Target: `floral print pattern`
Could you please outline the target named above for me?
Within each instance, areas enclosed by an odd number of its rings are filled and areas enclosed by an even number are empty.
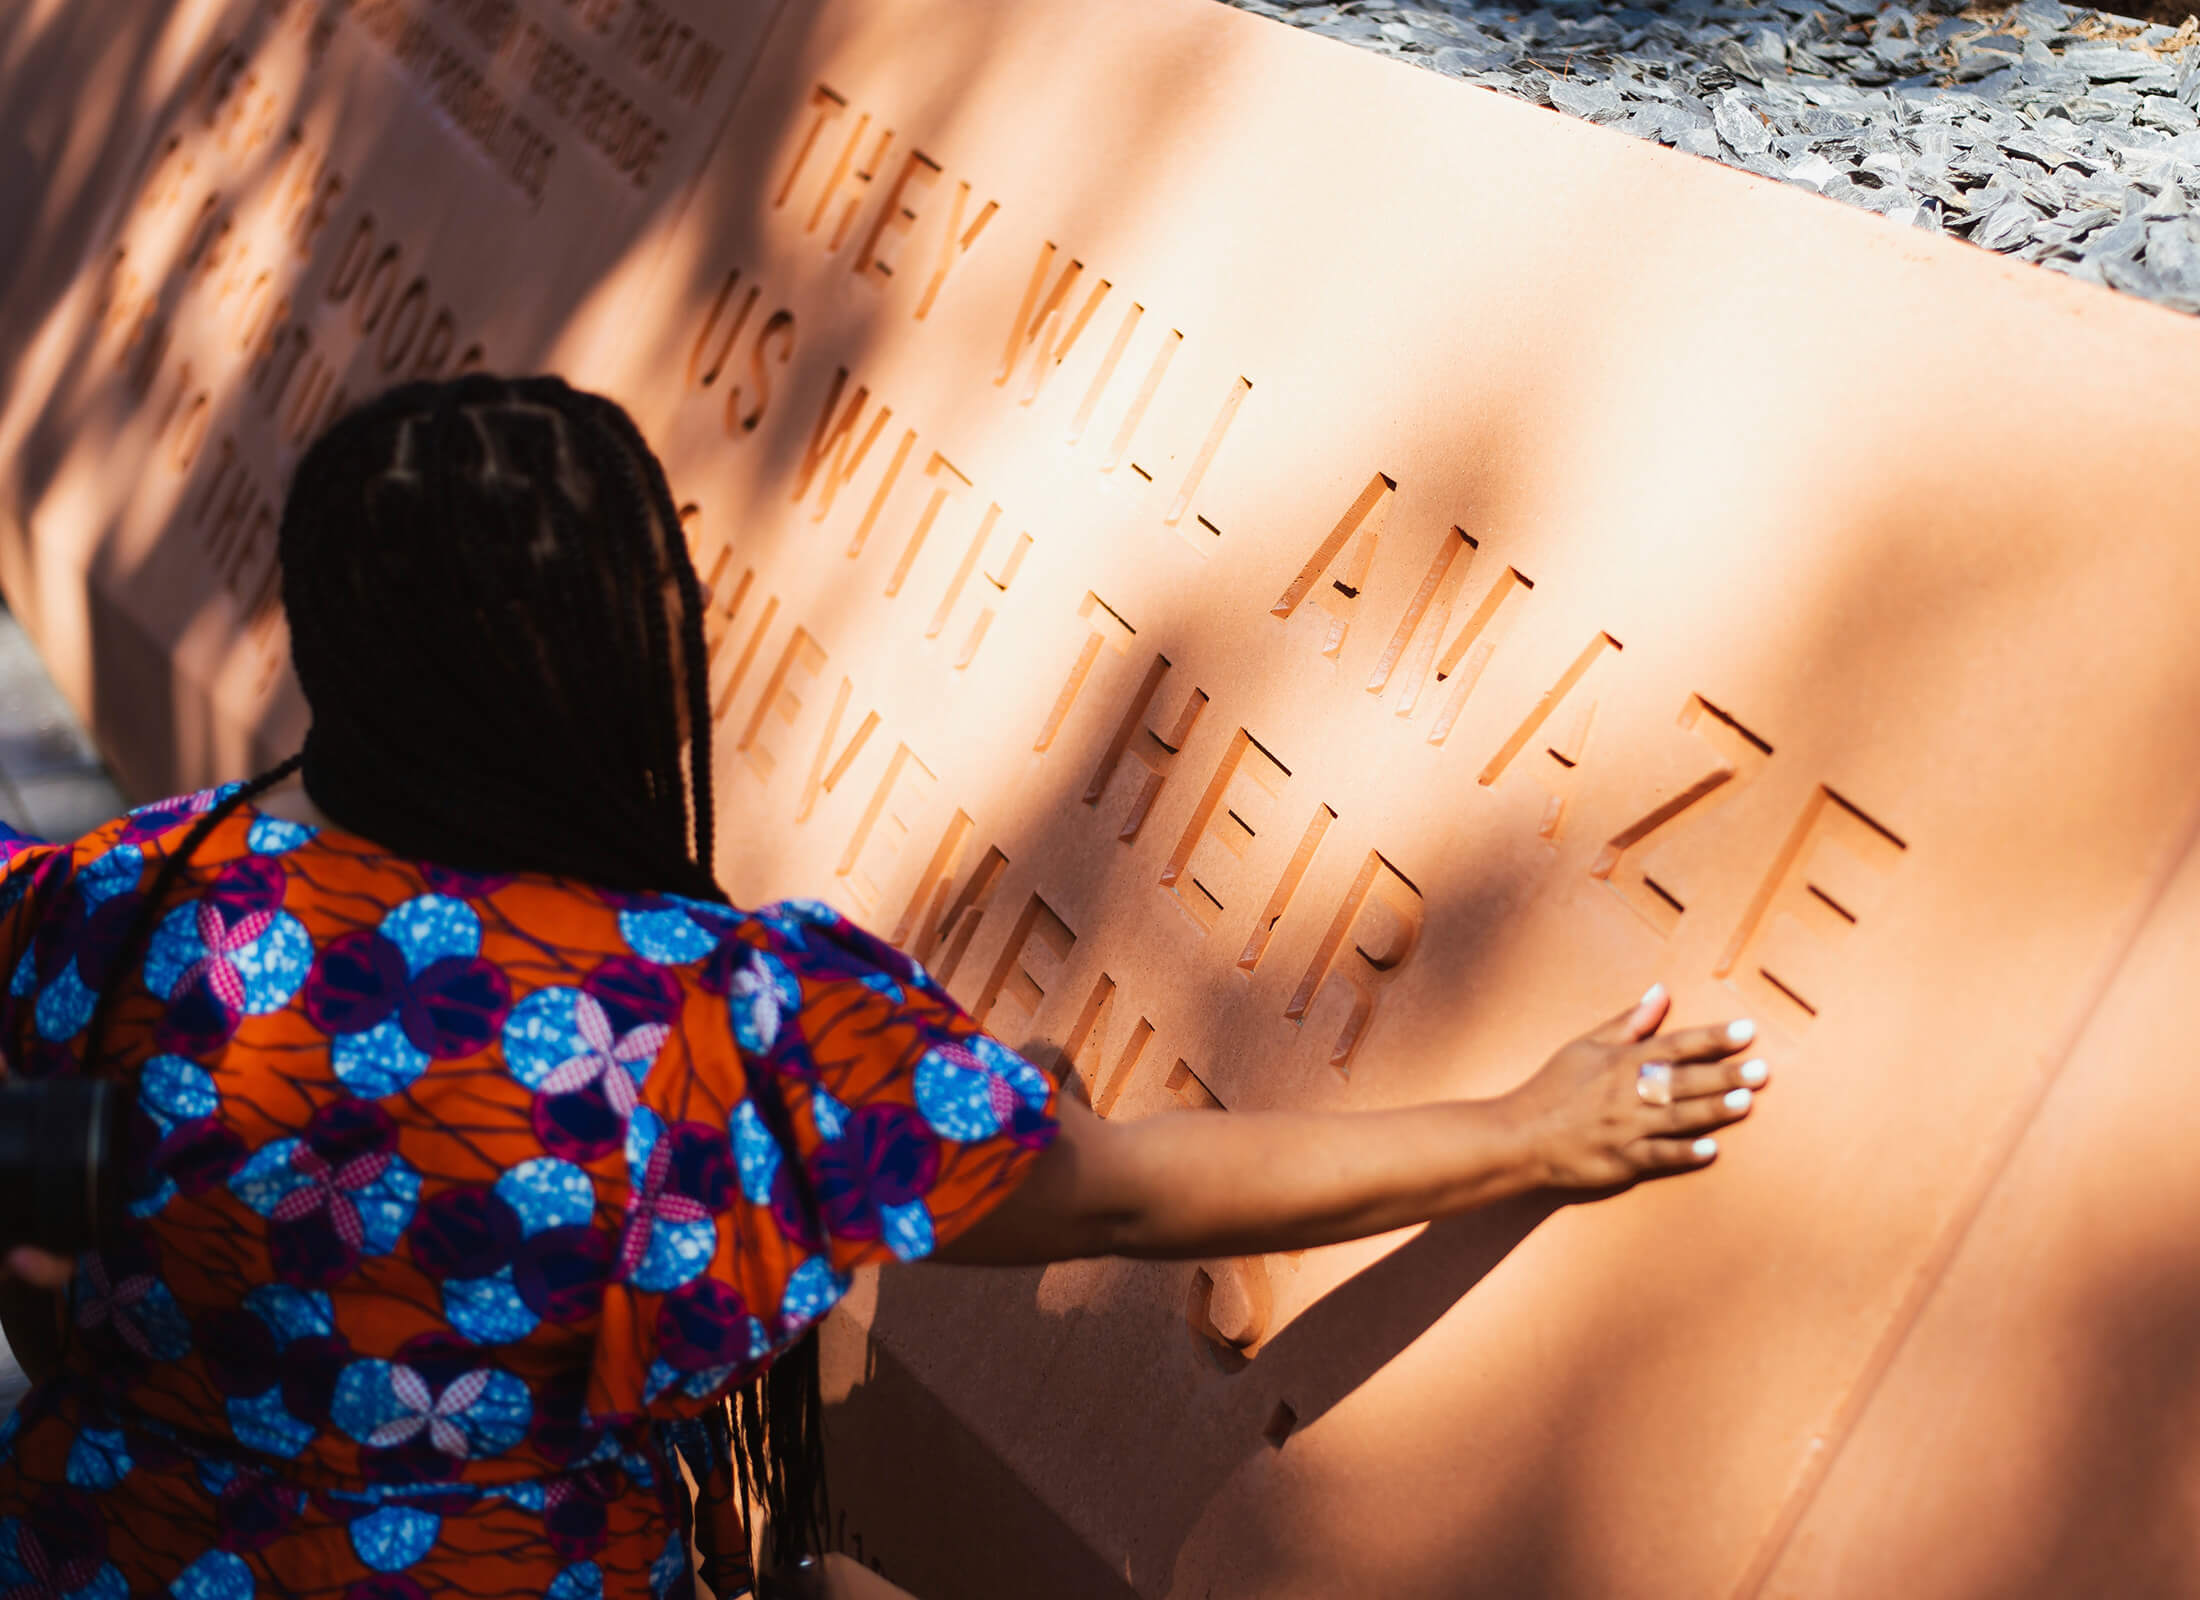
[[[165,858],[222,791],[147,806],[66,848],[0,835],[0,1041],[16,1074],[74,1073],[101,993],[123,983],[104,1063],[134,1089],[122,1143],[132,1194],[126,1237],[79,1263],[68,1367],[0,1427],[0,1595],[238,1600],[275,1591],[341,1600],[424,1600],[443,1593],[688,1594],[682,1499],[650,1423],[693,1416],[755,1373],[834,1305],[860,1265],[927,1256],[1005,1197],[1054,1128],[1048,1079],[982,1033],[919,965],[812,901],[751,912],[666,894],[613,893],[543,876],[478,874],[396,858],[364,840],[240,808],[215,828],[168,891],[137,971],[116,971],[123,940]]]

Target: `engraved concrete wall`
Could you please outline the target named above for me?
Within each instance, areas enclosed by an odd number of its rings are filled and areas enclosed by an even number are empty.
[[[0,556],[0,575],[68,689],[89,705],[121,771],[141,789],[238,767],[296,742],[304,711],[285,681],[272,533],[283,484],[303,444],[344,405],[413,374],[537,367],[577,304],[616,276],[650,219],[679,206],[754,58],[773,8],[626,0],[565,4],[192,0],[166,7],[19,4],[7,7],[0,107],[26,140],[9,221],[22,242],[1,323],[8,384],[0,408],[0,484],[11,519],[29,533]]]
[[[2200,749],[2196,460],[2184,437],[2200,342],[2189,322],[1192,0],[844,0],[777,8],[362,3],[181,9],[121,68],[126,116],[74,263],[18,275],[0,445],[12,522],[0,575],[133,780],[150,789],[286,750],[303,725],[267,590],[266,526],[298,444],[339,404],[406,370],[554,365],[625,400],[663,451],[709,583],[723,877],[739,898],[821,895],[922,956],[996,1033],[1073,1077],[1099,1110],[1377,1106],[1506,1088],[1564,1037],[1660,978],[1691,1017],[1748,1011],[1764,1023],[1777,1086],[1711,1173],[1588,1208],[1528,1202],[1392,1240],[1255,1261],[893,1273],[859,1282],[829,1333],[837,1482],[850,1540],[916,1594],[1832,1595],[1934,1571],[1946,1592],[2069,1592],[2062,1575],[2181,1573],[2175,1535],[2110,1552],[2083,1516],[2116,1424],[2026,1402],[2073,1367],[2168,1483],[2191,1457],[2115,1365],[2189,1340],[2185,1252],[2109,1150],[2165,1128],[2133,1087],[2096,1109],[2088,1084],[2164,1082],[2170,1024]],[[2015,1564],[1990,1535],[2015,1517],[2053,1558]],[[2120,1309],[2081,1340],[2076,1283]],[[1984,1455],[2011,1479],[2000,1498],[1963,1477]],[[2060,463],[2090,454],[2147,470],[2077,476]]]

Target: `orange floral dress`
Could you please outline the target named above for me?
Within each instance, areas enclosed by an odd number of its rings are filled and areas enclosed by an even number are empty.
[[[391,855],[365,840],[239,808],[206,838],[172,888],[133,971],[113,970],[151,877],[220,790],[141,809],[66,847],[0,838],[0,1042],[13,1073],[73,1074],[99,993],[120,982],[103,1068],[136,1085],[125,1158],[135,1194],[125,1239],[82,1260],[72,1289],[65,1366],[0,1429],[0,1596],[340,1597],[686,1595],[686,1500],[650,1424],[700,1413],[767,1363],[835,1304],[858,1266],[925,1257],[1004,1198],[1055,1132],[1049,1079],[984,1034],[917,964],[820,905],[795,901],[752,912],[667,895],[613,893],[546,876],[481,877]]]

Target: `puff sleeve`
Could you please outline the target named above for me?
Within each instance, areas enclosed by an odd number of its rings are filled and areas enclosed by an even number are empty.
[[[1009,1195],[1057,1132],[1050,1078],[984,1032],[919,964],[818,903],[788,902],[730,920],[709,956],[696,965],[680,1022],[629,1119],[625,1210],[590,1390],[594,1415],[681,1414],[737,1385],[805,1332],[847,1291],[850,1272],[867,1264],[919,1260],[962,1233]]]

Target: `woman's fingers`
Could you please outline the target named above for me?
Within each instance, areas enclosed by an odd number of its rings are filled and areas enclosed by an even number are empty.
[[[1745,1049],[1756,1038],[1756,1024],[1745,1019],[1717,1025],[1684,1029],[1646,1041],[1642,1048],[1643,1058],[1677,1062],[1718,1061]]]
[[[1642,1170],[1646,1173],[1681,1171],[1704,1167],[1717,1158],[1718,1140],[1708,1135],[1698,1136],[1683,1136],[1646,1138],[1639,1145]]]
[[[1745,1061],[1729,1060],[1712,1065],[1680,1066],[1673,1067],[1671,1083],[1674,1101],[1681,1101],[1726,1094],[1737,1088],[1760,1089],[1769,1081],[1769,1068],[1762,1059],[1752,1058]]]
[[[1586,1037],[1595,1042],[1615,1046],[1624,1046],[1649,1037],[1662,1022],[1670,1007],[1669,995],[1662,984],[1654,984],[1635,1004],[1590,1032]]]
[[[1669,1106],[1656,1109],[1651,1126],[1661,1133],[1697,1133],[1716,1129],[1740,1120],[1749,1114],[1754,1102],[1754,1091],[1741,1087],[1719,1095],[1711,1095],[1676,1101]]]
[[[1668,1067],[1671,1098],[1668,1102],[1645,1107],[1655,1136],[1704,1133],[1735,1122],[1749,1114],[1757,1092],[1769,1081],[1769,1069],[1760,1058],[1743,1062],[1727,1061],[1712,1065]]]
[[[1771,1076],[1767,1063],[1746,1053],[1758,1036],[1754,1023],[1743,1020],[1660,1033],[1672,1006],[1662,986],[1655,986],[1630,1008],[1567,1046],[1514,1095],[1538,1135],[1547,1181],[1557,1187],[1593,1187],[1701,1167],[1717,1157],[1716,1132],[1746,1117]]]
[[[35,1247],[23,1246],[9,1251],[5,1258],[5,1275],[20,1279],[43,1289],[54,1290],[63,1287],[73,1275],[75,1265],[68,1259]]]

